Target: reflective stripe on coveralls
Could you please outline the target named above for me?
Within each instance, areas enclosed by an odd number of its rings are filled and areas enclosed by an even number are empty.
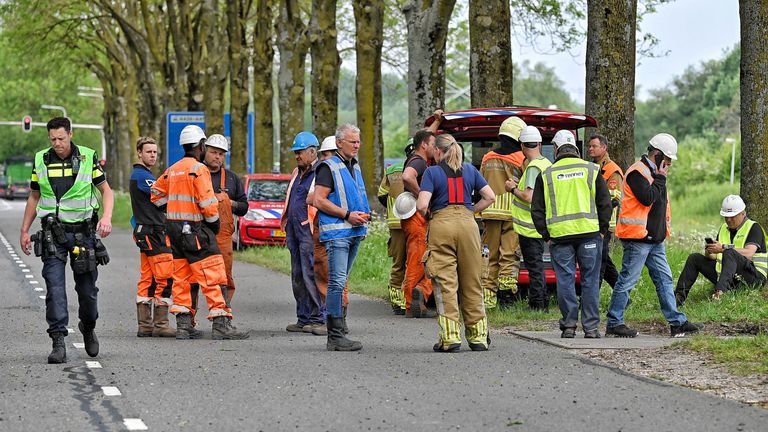
[[[735,249],[742,249],[745,247],[747,238],[751,229],[756,222],[748,218],[747,218],[738,229],[736,234],[731,241]],[[757,271],[765,277],[768,273],[768,253],[758,253],[756,252],[751,259]],[[722,244],[731,235],[729,230],[727,224],[723,223],[720,228],[718,239],[719,239]],[[723,268],[722,267],[723,253],[717,254],[716,271],[719,276]],[[763,236],[765,240],[765,234],[763,231]]]
[[[599,168],[596,164],[575,158],[562,158],[556,162],[542,173],[543,179],[547,229],[553,239],[572,235],[599,232],[599,224],[595,201],[596,189],[596,182]],[[557,196],[569,198],[566,200],[556,200]]]

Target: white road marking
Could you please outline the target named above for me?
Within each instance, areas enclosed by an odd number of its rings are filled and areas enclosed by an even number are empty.
[[[25,275],[26,278],[34,278],[34,276],[30,274]]]
[[[35,286],[34,291],[40,292],[44,291],[44,289],[40,287],[36,287]]]
[[[30,269],[22,269],[22,272],[27,273],[31,271]]]
[[[102,367],[102,365],[97,361],[86,361],[86,366],[91,369],[103,368]]]
[[[38,284],[39,282],[34,280],[30,280],[29,283],[32,284]]]
[[[80,349],[84,349],[84,343],[73,343],[74,348]]]
[[[117,387],[111,386],[102,386],[101,388],[105,396],[120,396],[122,395],[120,391]]]
[[[124,424],[129,431],[140,430],[148,430],[148,428],[141,419],[135,418],[127,418],[123,420]]]
[[[19,267],[23,268],[27,267],[27,265],[22,263],[24,262],[22,261],[17,261],[17,264],[19,264]]]
[[[67,328],[69,334],[71,334],[75,332],[76,331],[72,328]]]
[[[39,298],[45,300],[46,296],[38,296]]]

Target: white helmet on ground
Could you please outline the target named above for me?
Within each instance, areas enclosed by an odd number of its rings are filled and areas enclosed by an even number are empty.
[[[662,152],[665,156],[670,158],[672,160],[677,160],[676,154],[678,145],[676,139],[671,135],[667,133],[659,133],[652,137],[649,142],[650,146]]]
[[[188,145],[186,144],[198,145],[200,141],[206,138],[204,131],[199,126],[195,125],[186,125],[183,129],[180,135],[179,141],[180,145]]]
[[[206,142],[206,146],[210,148],[212,147],[228,152],[229,150],[229,143],[226,137],[220,134],[214,134],[207,138]]]
[[[319,150],[320,152],[327,151],[333,151],[337,150],[336,140],[336,136],[329,136],[325,138],[324,138],[320,146]]]
[[[563,129],[558,131],[553,137],[552,142],[557,146],[569,144],[575,146],[576,146],[575,138],[572,132],[568,130]]]
[[[724,217],[732,217],[738,215],[746,209],[746,206],[742,198],[738,195],[727,195],[723,201],[721,207],[720,215]]]
[[[393,215],[399,219],[407,219],[414,215],[416,211],[416,197],[410,192],[407,191],[402,193],[397,197],[395,201],[392,209]]]
[[[537,127],[528,125],[530,126],[525,126],[520,134],[519,139],[520,143],[541,143],[542,141],[541,133]]]

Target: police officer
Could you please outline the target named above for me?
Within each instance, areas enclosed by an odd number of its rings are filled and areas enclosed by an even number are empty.
[[[219,228],[218,199],[214,196],[209,169],[203,164],[206,136],[200,127],[191,124],[182,130],[179,140],[184,149],[184,157],[166,170],[154,184],[151,189],[153,203],[159,207],[166,206],[166,229],[171,242],[174,261],[173,304],[170,311],[176,315],[177,328],[176,339],[199,339],[203,334],[193,327],[193,308],[190,283],[198,283],[206,298],[209,310],[208,319],[212,321],[213,339],[247,339],[250,333],[238,331],[232,323],[232,314],[225,301],[223,286],[227,283],[224,260],[217,245],[216,238]]]
[[[86,353],[92,358],[99,354],[99,343],[94,331],[98,316],[96,280],[98,276],[97,263],[105,264],[109,261],[104,247],[94,234],[94,229],[102,237],[108,236],[112,229],[113,194],[99,165],[94,151],[89,148],[75,145],[71,140],[73,135],[69,118],[57,117],[47,122],[47,127],[51,148],[36,152],[30,186],[31,192],[27,201],[21,227],[20,244],[25,254],[30,255],[32,238],[28,232],[36,216],[40,219],[42,229],[34,235],[35,255],[42,257],[43,267],[42,274],[46,284],[46,320],[53,347],[47,363],[57,364],[67,362],[64,338],[67,334],[68,317],[65,270],[68,254],[71,262],[79,305],[79,330],[83,335]],[[100,191],[104,210],[102,217],[98,219],[99,202],[95,189]]]
[[[129,190],[133,215],[131,223],[134,227],[133,238],[140,251],[140,277],[137,287],[137,303],[138,337],[175,337],[177,331],[169,326],[168,313],[172,301],[171,297],[173,280],[173,258],[171,250],[166,241],[165,222],[165,214],[151,202],[151,186],[155,183],[155,178],[150,170],[157,162],[157,143],[152,137],[139,137],[136,148],[138,160],[130,177]]]
[[[596,164],[582,160],[571,131],[564,130],[557,132],[568,135],[556,143],[554,164],[544,170],[537,179],[533,194],[532,217],[537,230],[545,241],[549,241],[551,257],[557,280],[558,305],[561,312],[560,327],[562,338],[574,338],[581,307],[581,322],[585,338],[599,338],[599,297],[602,236],[607,233],[612,210],[610,194]],[[581,270],[581,287],[580,306],[575,287],[576,262]]]

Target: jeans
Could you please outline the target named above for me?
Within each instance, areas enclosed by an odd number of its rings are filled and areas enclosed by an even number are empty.
[[[342,317],[342,295],[351,269],[363,237],[359,236],[346,238],[329,240],[324,243],[328,257],[329,277],[326,304],[328,315],[337,318]]]
[[[540,238],[529,238],[521,235],[519,238],[520,247],[525,267],[528,271],[529,277],[528,300],[530,308],[543,310],[548,308],[549,300],[549,296],[546,283],[543,258],[544,246],[544,241]]]
[[[699,253],[692,253],[687,259],[676,286],[675,295],[679,303],[683,303],[687,297],[693,285],[700,274],[717,286],[715,290],[726,291],[738,288],[741,282],[748,285],[764,284],[766,279],[755,268],[754,263],[733,249],[728,249],[723,252],[722,269],[719,276],[716,270],[716,262]]]
[[[43,264],[42,275],[46,283],[47,291],[45,302],[46,306],[46,320],[48,324],[48,333],[67,333],[67,326],[69,322],[65,269],[66,265],[66,258],[62,260],[54,256],[43,257]],[[98,270],[83,274],[74,274],[75,290],[78,296],[79,308],[78,316],[80,320],[87,329],[93,329],[98,318],[97,297],[98,289],[96,285]],[[59,255],[66,257],[75,245],[75,234],[66,232],[67,243],[63,245],[56,244]],[[91,250],[94,246],[94,236],[85,234],[82,244]]]
[[[662,312],[666,320],[672,325],[680,325],[687,321],[686,316],[677,310],[674,294],[674,288],[671,271],[666,256],[666,251],[664,243],[648,243],[636,241],[622,240],[624,251],[622,266],[617,284],[614,288],[609,306],[607,327],[612,328],[624,323],[624,312],[627,306],[630,291],[634,288],[640,278],[643,267],[647,267],[650,276],[656,288],[657,294]]]
[[[575,286],[576,262],[578,261],[581,273],[581,317],[582,327],[585,332],[597,329],[600,321],[599,311],[600,272],[602,248],[602,239],[598,234],[595,237],[551,244],[550,251],[553,265],[557,278],[557,293],[558,305],[561,312],[560,329],[575,328],[579,317],[579,300],[576,293]]]
[[[303,225],[294,220],[290,220],[286,227],[287,246],[291,255],[291,276],[293,292],[296,304],[297,323],[303,326],[309,324],[325,323],[326,310],[315,282],[314,271],[314,242],[308,225]]]
[[[602,259],[600,271],[600,280],[603,280],[608,283],[611,288],[615,287],[618,277],[618,271],[611,259],[610,254],[611,237],[612,235],[609,231],[602,240],[603,244],[602,251]]]

